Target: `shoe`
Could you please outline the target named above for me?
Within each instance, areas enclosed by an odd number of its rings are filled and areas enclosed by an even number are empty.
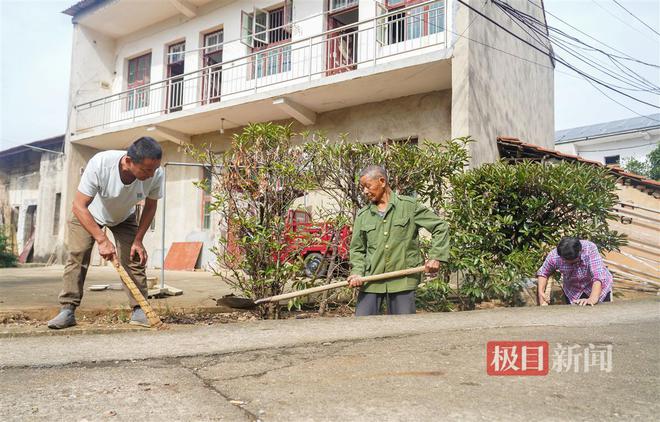
[[[47,324],[48,328],[53,329],[62,329],[76,325],[74,311],[68,308],[63,308],[60,312],[56,317],[50,320]]]
[[[135,307],[133,310],[131,317],[130,324],[135,325],[146,327],[150,327],[150,325],[144,312],[140,307]]]

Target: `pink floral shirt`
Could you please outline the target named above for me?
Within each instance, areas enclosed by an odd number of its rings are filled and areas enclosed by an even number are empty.
[[[581,297],[584,292],[588,297],[591,293],[593,282],[597,280],[601,282],[602,289],[599,299],[601,303],[612,290],[612,275],[606,267],[596,245],[590,241],[580,240],[582,248],[580,254],[580,259],[575,263],[571,264],[567,262],[559,256],[556,248],[549,253],[544,263],[537,273],[537,276],[550,277],[557,269],[561,274],[563,289],[571,304]]]

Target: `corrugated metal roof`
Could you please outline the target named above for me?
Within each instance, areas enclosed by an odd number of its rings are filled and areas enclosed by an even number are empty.
[[[12,155],[25,152],[32,151],[28,146],[31,146],[46,149],[50,149],[56,152],[62,152],[63,148],[65,135],[59,135],[53,137],[40,140],[13,147],[2,151],[0,151],[0,159]]]
[[[561,144],[581,140],[585,140],[618,134],[627,133],[660,128],[660,113],[641,117],[618,120],[592,125],[573,128],[556,131],[555,136],[555,144]]]

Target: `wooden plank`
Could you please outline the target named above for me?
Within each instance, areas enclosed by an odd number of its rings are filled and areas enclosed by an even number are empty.
[[[25,245],[23,250],[19,256],[18,261],[20,263],[26,263],[26,262],[31,250],[33,249],[34,242],[35,232],[33,231]]]
[[[656,279],[660,282],[660,276],[652,273],[634,268],[627,265],[622,264],[618,262],[612,261],[605,259],[604,262],[609,266],[617,267],[614,269],[620,269],[628,273],[631,273],[638,276],[638,278],[652,279]]]
[[[166,257],[164,267],[165,270],[178,270],[193,271],[197,262],[203,246],[203,242],[173,242]]]

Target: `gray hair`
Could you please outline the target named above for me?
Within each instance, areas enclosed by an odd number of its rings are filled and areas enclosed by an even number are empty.
[[[385,182],[388,183],[388,174],[385,168],[381,166],[375,165],[369,165],[362,170],[359,175],[359,179],[366,175],[370,179],[376,178],[380,178],[380,177],[384,178]]]

